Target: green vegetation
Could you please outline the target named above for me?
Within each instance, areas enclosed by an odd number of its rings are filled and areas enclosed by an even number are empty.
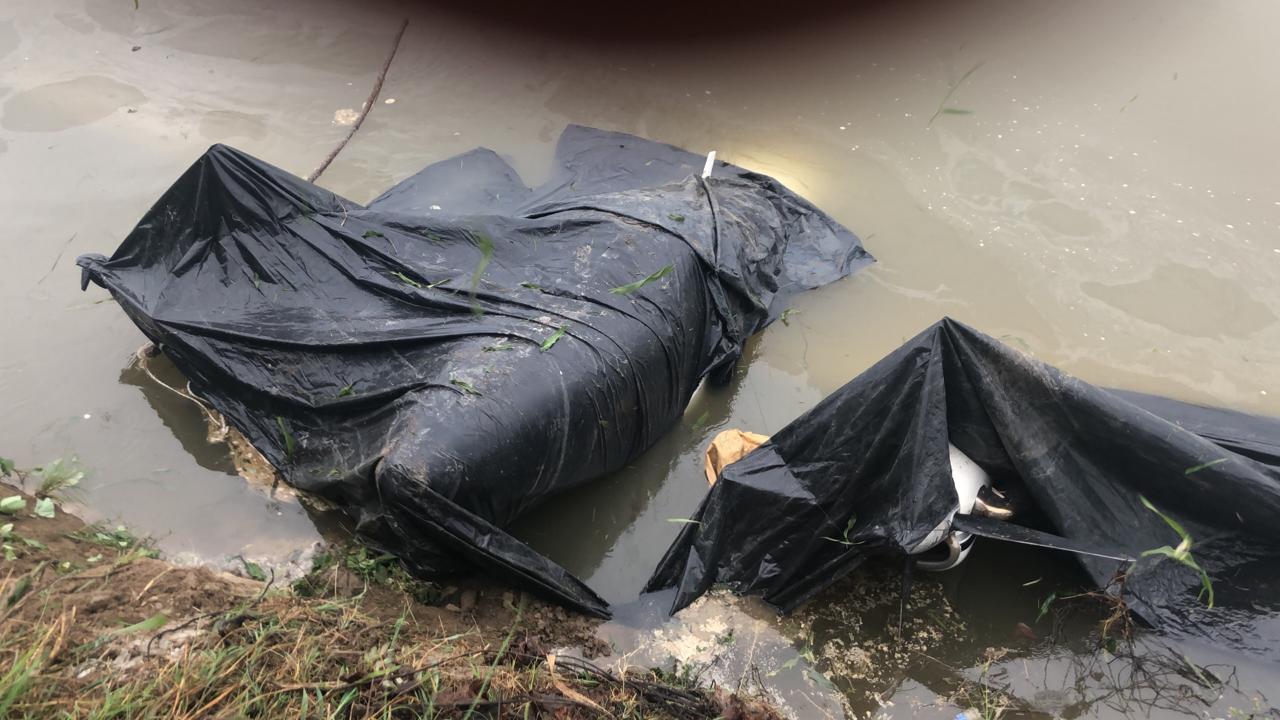
[[[339,569],[352,574],[364,587],[358,595],[362,595],[371,587],[377,586],[390,588],[427,605],[436,605],[443,601],[445,594],[443,588],[435,583],[414,578],[394,555],[386,554],[376,554],[365,546],[354,544],[330,547],[315,556],[310,573],[292,585],[294,593],[301,597],[315,597],[323,595],[335,571]]]
[[[294,437],[282,416],[276,416],[277,425],[280,431],[283,442],[287,461],[292,461],[296,453],[296,442]]]
[[[250,561],[242,556],[236,556],[240,561],[247,577],[265,583],[268,579],[268,575],[258,563]]]
[[[665,276],[674,270],[673,265],[669,264],[637,281],[624,285],[613,288],[609,291],[614,294],[623,295],[631,293]]]
[[[494,251],[494,247],[492,239],[486,233],[476,233],[476,240],[477,246],[481,253],[481,257],[472,275],[471,280],[472,293],[474,293],[484,273],[492,259]]]
[[[1052,605],[1057,598],[1057,594],[1055,592],[1050,594],[1041,602],[1036,620],[1037,623],[1047,615]]]
[[[66,495],[84,479],[85,473],[74,457],[70,459],[58,458],[50,461],[43,466],[24,470],[18,469],[12,459],[0,458],[0,477],[15,477],[24,486],[27,479],[34,476],[38,481],[32,494],[39,500],[36,511],[43,517],[53,517],[52,500],[66,500]],[[0,506],[0,512],[7,512],[4,508]],[[5,499],[13,503],[9,497]]]
[[[931,126],[935,119],[940,115],[971,115],[973,111],[964,109],[946,106],[948,102],[959,87],[965,83],[969,77],[983,65],[983,62],[978,62],[961,76],[959,80],[952,84],[940,102],[937,109],[927,122],[926,127]]]
[[[472,313],[479,316],[485,311],[480,307],[477,297],[480,282],[483,275],[492,259],[494,251],[494,245],[492,239],[484,232],[474,234],[481,257],[471,277],[470,284],[470,298]]]
[[[410,285],[415,288],[420,289],[424,288],[425,285],[411,278],[402,272],[398,271],[395,271],[390,274],[405,283]]]
[[[992,688],[990,678],[992,664],[1004,656],[1008,650],[988,649],[986,657],[981,665],[977,681],[963,686],[957,698],[968,704],[981,720],[999,720],[1010,705],[1009,699],[1002,693]]]
[[[33,476],[39,480],[34,491],[35,501],[30,512],[38,518],[53,519],[56,513],[55,500],[64,500],[69,492],[84,478],[85,474],[75,459],[67,460],[61,458],[51,461],[44,466],[25,471],[17,468],[13,460],[0,457],[0,477],[12,477],[24,487],[28,478]],[[27,509],[27,500],[18,494],[0,498],[0,515],[16,516]],[[6,560],[13,560],[17,554],[15,546],[8,542],[10,533],[6,531],[3,552]],[[4,525],[11,532],[12,524]]]
[[[112,650],[133,637],[163,638],[170,620],[162,612],[84,643],[68,642],[75,614],[68,610],[46,621],[8,624],[0,632],[0,653],[14,660],[0,678],[0,717],[19,719],[55,716],[97,718],[221,717],[292,718],[486,718],[503,708],[505,717],[609,717],[621,719],[717,717],[721,709],[715,696],[698,686],[699,677],[688,665],[673,672],[631,672],[625,678],[578,659],[553,655],[526,634],[519,612],[499,645],[489,645],[474,632],[435,638],[409,633],[410,622],[405,614],[391,624],[365,614],[356,606],[325,610],[316,603],[274,597],[258,604],[237,623],[223,623],[224,632],[203,632],[176,652],[158,652],[142,657],[132,670],[108,670]],[[92,670],[84,680],[76,679],[81,667]]]
[[[101,524],[83,526],[67,536],[73,540],[113,551],[119,556],[157,558],[159,554],[152,539],[136,536],[125,525],[117,525],[113,530]]]
[[[543,353],[549,350],[567,333],[567,326],[561,326],[540,345],[540,349]]]
[[[1226,462],[1229,458],[1219,458],[1217,459],[1206,462],[1187,468],[1184,472],[1184,476],[1189,476],[1208,468]]]
[[[730,708],[754,707],[752,701],[702,687],[693,668],[617,673],[577,658],[559,656],[542,639],[549,610],[522,595],[488,602],[492,620],[437,608],[447,590],[413,579],[395,558],[358,545],[330,549],[318,556],[313,571],[290,592],[264,583],[258,591],[202,569],[169,565],[141,551],[147,544],[124,529],[82,527],[52,542],[41,560],[24,558],[19,571],[0,576],[0,717],[21,720],[40,718],[470,718],[586,718],[690,720],[727,715]],[[115,562],[79,567],[56,553],[79,558],[79,544],[119,553]],[[338,573],[357,579],[355,595],[329,585]],[[732,716],[772,720],[779,717],[766,709]],[[25,516],[17,522],[50,531],[55,525]],[[265,576],[261,568],[242,558],[249,576]],[[11,522],[0,527],[6,541],[18,537]],[[527,620],[531,606],[541,621]]]
[[[1207,595],[1207,607],[1214,608],[1214,592],[1212,583],[1208,575],[1193,557],[1191,553],[1193,542],[1192,538],[1180,524],[1156,508],[1147,498],[1140,496],[1140,500],[1145,507],[1158,515],[1180,538],[1177,548],[1167,545],[1145,551],[1141,555],[1141,557],[1161,556],[1171,559],[1195,571],[1200,577],[1202,587],[1199,598],[1203,599]]]
[[[33,514],[38,517],[49,519],[55,518],[55,508],[53,500],[48,497],[44,497],[37,500],[33,508]]]
[[[846,546],[851,546],[856,544],[848,538],[857,523],[857,516],[855,512],[849,518],[843,530],[842,538],[824,537],[823,539]]]

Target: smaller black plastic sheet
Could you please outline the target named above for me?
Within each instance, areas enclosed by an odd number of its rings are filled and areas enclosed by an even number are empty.
[[[295,486],[330,499],[355,518],[364,537],[396,554],[420,576],[478,568],[591,614],[607,615],[606,603],[581,581],[501,529],[549,497],[624,466],[675,425],[702,378],[727,374],[748,338],[781,314],[790,295],[834,281],[873,261],[852,233],[772,179],[722,162],[704,179],[704,156],[623,134],[571,125],[560,138],[551,179],[531,190],[496,153],[481,149],[431,165],[363,207],[232,148],[213,146],[166,192],[110,257],[83,255],[84,278],[108,289],[133,321],[190,380],[192,389],[222,413]]]
[[[1131,609],[1149,624],[1171,631],[1196,634],[1259,655],[1280,657],[1276,620],[1280,598],[1280,421],[1140,394],[1101,389],[1067,375],[958,322],[945,318],[899,348],[777,433],[769,441],[724,471],[656,569],[646,590],[677,589],[672,612],[686,606],[714,585],[723,584],[740,593],[755,594],[782,611],[792,610],[873,555],[903,555],[956,511],[957,496],[951,477],[948,441],[979,464],[1021,505],[1017,521],[1064,538],[1077,547],[1104,548],[1134,558],[1160,546],[1178,546],[1182,538],[1142,498],[1181,525],[1192,538],[1191,556],[1211,577],[1216,607],[1208,609],[1200,575],[1182,563],[1157,556],[1142,557],[1135,565],[1087,555],[1075,555],[1098,588],[1109,588],[1117,571],[1129,570],[1122,594]]]

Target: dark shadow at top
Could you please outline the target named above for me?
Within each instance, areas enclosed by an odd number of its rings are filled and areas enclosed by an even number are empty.
[[[610,44],[699,45],[716,46],[756,42],[778,33],[827,26],[833,23],[864,25],[867,30],[902,26],[932,5],[916,0],[885,2],[822,0],[800,4],[753,2],[660,2],[643,4],[623,3],[609,4],[576,0],[547,3],[510,4],[497,0],[438,0],[418,6],[440,11],[500,29],[561,38],[576,45]]]

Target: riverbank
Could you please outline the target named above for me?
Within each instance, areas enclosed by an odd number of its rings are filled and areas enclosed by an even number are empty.
[[[328,549],[307,578],[281,587],[250,561],[243,564],[247,577],[169,563],[125,528],[89,526],[53,505],[5,486],[0,496],[20,498],[0,520],[6,557],[0,568],[0,674],[0,717],[331,717],[780,718],[758,701],[698,685],[687,672],[598,667],[588,659],[609,652],[593,632],[596,623],[519,593],[476,584],[449,587],[412,580],[391,560],[357,547]]]

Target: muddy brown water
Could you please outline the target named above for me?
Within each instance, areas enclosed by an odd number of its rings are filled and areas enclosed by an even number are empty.
[[[733,622],[758,636],[776,674],[763,673],[797,715],[834,715],[828,688],[804,675],[808,659],[782,669],[806,631],[835,638],[854,629],[829,619],[804,629],[740,603],[717,599],[673,626],[635,597],[645,577],[704,491],[699,449],[724,426],[771,433],[942,314],[955,316],[1090,381],[1255,412],[1280,415],[1280,148],[1273,131],[1280,114],[1279,5],[1265,0],[1213,4],[1143,0],[1125,3],[992,0],[766,8],[631,8],[608,13],[573,3],[512,14],[495,5],[368,2],[279,3],[122,0],[0,2],[0,390],[0,452],[27,466],[75,453],[89,472],[78,500],[89,519],[118,519],[159,538],[169,554],[218,563],[233,555],[285,559],[317,538],[316,521],[296,503],[239,480],[223,448],[206,444],[200,412],[128,366],[143,338],[100,289],[79,293],[76,254],[111,251],[155,198],[212,142],[226,142],[303,175],[341,138],[366,95],[402,16],[412,21],[380,99],[360,133],[322,178],[322,185],[363,201],[422,166],[481,144],[503,152],[531,183],[545,174],[558,130],[570,121],[631,132],[720,157],[779,178],[859,233],[880,263],[850,280],[802,297],[794,314],[753,340],[733,386],[696,395],[684,422],[626,470],[568,495],[520,524],[515,531],[621,605],[618,621],[604,631],[622,646],[655,648],[654,633],[687,639]],[[983,648],[1008,644],[1014,618],[1026,619],[1045,595],[1020,570],[1046,562],[1040,555],[991,549],[942,585],[973,636],[941,658],[958,673],[981,669]],[[1072,705],[1066,680],[1079,649],[1058,647],[990,666],[1043,714],[1108,716],[1139,711]],[[944,671],[920,665],[881,687],[886,704],[854,704],[895,717],[946,715]],[[1280,673],[1244,664],[1236,676],[1241,690],[1201,709],[1213,716],[1250,708],[1258,691],[1280,698]],[[1179,648],[1205,663],[1226,661],[1203,648]]]

